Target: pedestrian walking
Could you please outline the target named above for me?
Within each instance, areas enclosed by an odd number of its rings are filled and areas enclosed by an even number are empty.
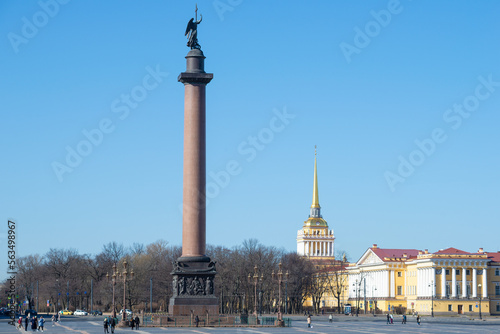
[[[308,315],[307,320],[308,328],[312,328],[312,324],[311,315]]]
[[[402,320],[402,324],[406,324],[407,320],[407,318],[405,314],[403,314]]]
[[[196,328],[197,326],[198,328],[199,323],[199,319],[198,315],[196,315],[194,320]]]
[[[44,320],[43,316],[41,316],[39,322],[38,330],[42,332],[44,331],[45,318]]]
[[[393,324],[393,316],[391,313],[390,318],[390,323]]]
[[[417,324],[420,325],[421,319],[420,315],[418,315],[417,318]]]
[[[37,330],[37,320],[35,315],[33,318],[32,316],[31,323],[31,328],[33,332]]]
[[[134,320],[135,320],[136,331],[137,330],[139,330],[140,320],[138,316],[136,316]]]
[[[28,325],[29,319],[28,321],[28,316],[26,316],[24,320],[25,322],[25,331],[27,331]]]
[[[114,333],[115,328],[116,324],[116,321],[114,317],[111,317],[110,321],[109,321],[111,329],[111,333]]]
[[[329,316],[329,322],[332,323],[333,317],[331,313]]]
[[[22,321],[22,316],[20,316],[18,322],[18,326],[16,327],[20,330],[22,328],[22,324],[23,320]]]
[[[105,316],[103,323],[104,331],[104,333],[109,333],[108,325],[109,326],[108,320]]]
[[[387,320],[386,324],[390,324],[390,315],[388,312],[387,316]]]
[[[130,324],[131,329],[133,330],[135,326],[135,321],[133,317],[131,317]]]

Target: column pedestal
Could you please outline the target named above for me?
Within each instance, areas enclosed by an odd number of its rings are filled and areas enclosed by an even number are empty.
[[[210,315],[218,315],[219,307],[218,299],[214,294],[214,281],[216,273],[215,263],[206,257],[181,257],[174,263],[173,278],[173,295],[170,301],[170,314],[184,316],[192,315],[204,316],[208,313]]]

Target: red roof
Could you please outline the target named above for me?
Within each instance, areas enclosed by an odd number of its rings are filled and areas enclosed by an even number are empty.
[[[383,258],[403,258],[405,253],[406,254],[406,258],[410,258],[417,257],[418,253],[422,251],[415,249],[389,249],[373,248],[374,247],[370,248],[377,256],[383,260],[385,259]]]
[[[452,247],[442,250],[440,250],[433,254],[475,254],[473,253],[466,252]]]
[[[488,252],[486,253],[488,257],[488,259],[489,259],[494,262],[500,262],[500,252]]]

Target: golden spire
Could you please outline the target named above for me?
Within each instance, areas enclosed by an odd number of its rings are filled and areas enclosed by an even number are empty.
[[[317,147],[315,144],[315,155],[314,174],[314,178],[313,195],[313,199],[312,203],[311,208],[320,208],[319,201],[318,189],[317,170],[317,150],[316,152]]]

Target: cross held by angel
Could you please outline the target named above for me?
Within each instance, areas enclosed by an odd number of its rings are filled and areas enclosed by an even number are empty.
[[[202,16],[200,13],[200,20],[197,20],[197,6],[196,8],[196,20],[193,18],[191,18],[187,25],[187,26],[185,34],[186,37],[189,33],[188,39],[187,46],[191,48],[192,49],[201,49],[201,47],[198,42],[197,35],[197,28],[198,24],[200,24],[202,20]]]

